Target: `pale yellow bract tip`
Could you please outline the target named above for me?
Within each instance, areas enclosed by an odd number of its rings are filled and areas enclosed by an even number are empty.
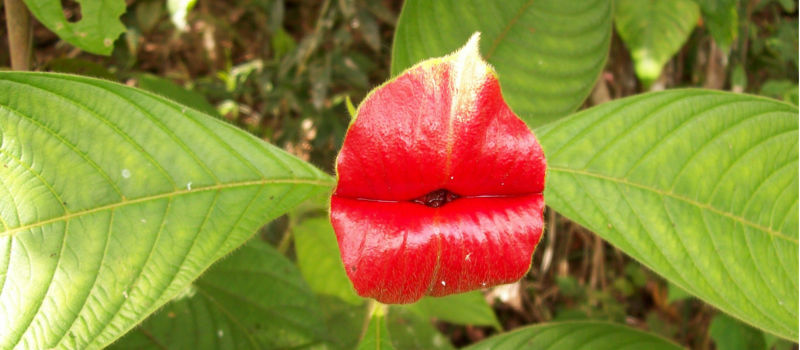
[[[469,111],[473,106],[474,100],[478,91],[485,81],[486,77],[492,69],[480,54],[479,49],[480,32],[475,32],[464,46],[451,54],[452,63],[451,78],[451,86],[453,93],[453,98],[451,107],[451,111]],[[460,119],[461,115],[455,115],[456,119]]]

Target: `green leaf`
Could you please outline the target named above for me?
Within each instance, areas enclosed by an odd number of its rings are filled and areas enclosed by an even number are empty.
[[[126,11],[125,0],[78,0],[82,17],[78,22],[70,22],[65,18],[60,1],[46,0],[23,0],[31,12],[42,24],[55,33],[62,39],[77,47],[89,52],[106,56],[111,54],[116,38],[126,29],[119,18]]]
[[[779,99],[797,106],[798,104],[799,89],[797,84],[788,80],[767,80],[762,86],[759,92],[759,94]]]
[[[358,350],[372,350],[376,349],[385,350],[393,350],[395,349],[391,342],[387,326],[386,313],[386,305],[376,305],[373,310],[367,329],[358,346]]]
[[[340,255],[337,240],[329,219],[325,217],[304,218],[298,226],[293,229],[297,262],[304,277],[315,292],[328,295],[336,296],[351,304],[362,304],[364,300],[356,294],[346,274]]]
[[[334,349],[338,349],[349,350],[357,347],[361,335],[368,310],[365,304],[359,305],[354,305],[343,301],[339,298],[325,295],[317,295],[327,327],[328,340],[326,344]]]
[[[117,79],[114,74],[109,71],[104,65],[83,59],[75,58],[56,58],[47,62],[47,69],[55,72],[76,74],[100,78],[116,81]]]
[[[701,90],[673,90],[632,97],[603,104],[537,130],[548,161],[548,181],[545,193],[546,203],[561,213],[598,234],[673,283],[724,311],[763,329],[789,339],[797,339],[798,316],[798,109],[778,101],[754,96]]]
[[[693,0],[699,5],[703,18],[705,24],[718,46],[725,52],[729,52],[730,47],[738,35],[738,0]]]
[[[351,100],[349,95],[345,97],[345,102],[348,113],[351,119],[355,118],[357,114],[357,111]]]
[[[691,294],[690,294],[680,287],[672,283],[668,283],[667,290],[667,302],[670,303],[686,299],[691,298]]]
[[[179,103],[196,109],[200,111],[216,117],[220,117],[219,113],[215,107],[209,103],[203,95],[194,91],[185,88],[169,80],[152,74],[143,73],[135,75],[138,87],[158,94],[173,100]]]
[[[170,18],[176,28],[180,31],[185,31],[187,26],[186,19],[189,12],[195,5],[197,0],[167,0],[167,8],[170,14]]]
[[[441,297],[426,297],[407,307],[429,318],[435,318],[457,324],[488,326],[492,326],[499,329],[500,325],[493,310],[487,303],[482,294],[478,291],[457,294]]]
[[[759,331],[724,314],[716,314],[712,320],[709,329],[709,333],[715,344],[717,350],[739,350],[762,349],[766,348],[765,340],[763,334]]]
[[[761,334],[763,335],[765,344],[766,344],[765,349],[772,350],[791,350],[795,348],[794,343],[771,334],[771,333],[762,332]]]
[[[247,240],[260,226],[312,195],[329,190],[333,179],[312,166],[221,121],[153,94],[111,82],[76,76],[46,73],[0,72],[0,287],[0,318],[0,348],[98,348],[109,344],[188,286],[208,266]]]
[[[631,349],[667,350],[681,349],[681,347],[659,336],[617,324],[591,321],[573,321],[567,322],[547,323],[521,328],[514,331],[489,338],[464,349],[476,350],[483,349],[514,349],[563,350],[586,349],[598,350],[611,349],[615,350],[624,348]]]
[[[660,75],[664,65],[683,45],[696,25],[700,14],[697,4],[690,0],[618,0],[616,4],[615,17],[614,21],[617,31],[630,52],[634,63],[636,74],[646,87],[653,83]]]
[[[170,303],[108,349],[272,349],[307,346],[324,341],[325,330],[320,305],[297,269],[290,261],[264,242],[254,240],[213,266],[199,279],[194,282],[186,296]]]
[[[430,319],[415,312],[406,307],[396,306],[391,306],[388,313],[387,320],[387,329],[391,337],[391,341],[394,347],[400,350],[405,349],[455,349],[446,337],[436,329]]]
[[[408,0],[404,5],[395,35],[392,54],[392,74],[397,75],[405,69],[424,59],[443,56],[462,46],[475,31],[481,31],[481,52],[488,62],[495,66],[505,99],[514,111],[531,127],[541,125],[565,115],[579,107],[591,91],[606,61],[611,37],[612,5],[610,0],[573,1],[547,0],[510,0],[506,1],[458,0]]]

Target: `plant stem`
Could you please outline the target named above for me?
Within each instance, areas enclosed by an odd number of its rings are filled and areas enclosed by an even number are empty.
[[[369,298],[366,305],[367,311],[362,326],[361,332],[359,338],[359,343],[362,341],[366,334],[373,314],[375,310],[379,303],[376,300]]]
[[[32,50],[32,32],[31,17],[26,6],[22,0],[4,0],[9,42],[9,48],[12,70],[29,70]]]
[[[292,227],[288,227],[290,228],[287,228],[282,237],[278,245],[277,249],[280,254],[285,255],[291,243],[293,236]]]

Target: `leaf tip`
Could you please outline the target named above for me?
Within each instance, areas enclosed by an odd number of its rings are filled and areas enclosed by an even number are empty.
[[[349,95],[345,96],[345,101],[346,107],[351,118],[351,121],[355,119],[357,114],[357,110],[352,101]]]

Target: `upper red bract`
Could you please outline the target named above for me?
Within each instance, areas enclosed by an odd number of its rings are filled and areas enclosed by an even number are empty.
[[[424,295],[445,295],[515,281],[528,270],[532,253],[541,236],[545,166],[544,155],[535,137],[523,122],[514,115],[502,98],[498,80],[488,67],[478,81],[456,82],[463,67],[456,64],[456,55],[441,59],[423,62],[372,92],[363,102],[347,134],[337,161],[338,183],[331,202],[331,220],[337,236],[345,268],[358,294],[386,303],[406,303],[415,301]]]
[[[478,96],[478,108],[471,113],[455,113],[451,119],[450,103],[451,97],[448,89],[450,65],[441,64],[432,66],[417,66],[389,83],[377,89],[363,102],[355,122],[351,125],[337,162],[339,180],[336,190],[336,196],[384,200],[409,200],[438,189],[446,189],[461,196],[512,195],[539,193],[543,192],[545,166],[543,152],[531,131],[508,107],[502,98],[498,81],[492,74],[488,74]],[[430,85],[434,81],[442,88],[432,89]]]

